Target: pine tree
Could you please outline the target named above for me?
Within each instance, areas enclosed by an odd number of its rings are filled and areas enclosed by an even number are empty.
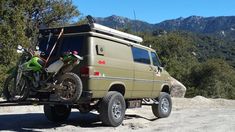
[[[73,19],[75,17],[81,15],[76,6],[73,5],[72,0],[1,0],[0,3],[0,87],[4,79],[6,70],[10,67],[14,66],[14,61],[15,63],[17,57],[16,50],[17,45],[21,45],[25,47],[33,46],[37,40],[37,35],[39,27],[52,27],[63,26],[69,24]]]

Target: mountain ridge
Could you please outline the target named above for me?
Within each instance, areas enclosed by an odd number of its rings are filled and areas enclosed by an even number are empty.
[[[141,31],[151,31],[152,26],[154,26],[154,24],[151,24],[147,22],[139,20],[133,20],[126,17],[125,17],[114,15],[106,17],[105,18],[99,17],[96,18],[96,22],[103,25],[116,29],[131,28],[131,30],[136,31],[134,30]]]
[[[152,32],[158,30],[162,30],[171,31],[178,30],[207,34],[212,34],[221,37],[226,37],[235,39],[235,16],[219,16],[215,17],[215,16],[210,17],[194,16],[196,15],[190,16],[185,18],[181,17],[174,19],[166,20],[159,23],[153,24],[151,24],[147,22],[139,20],[133,20],[128,18],[115,15],[113,15],[108,17],[102,18],[100,17],[96,18],[97,23],[99,23],[112,28],[119,29],[129,29],[133,31],[142,32]]]

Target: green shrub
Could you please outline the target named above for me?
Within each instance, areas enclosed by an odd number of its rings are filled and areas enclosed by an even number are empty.
[[[201,95],[206,97],[219,98],[224,98],[235,99],[235,72],[234,68],[229,65],[228,64],[228,63],[221,59],[210,59],[205,62],[200,64],[200,65],[194,67],[188,77],[189,81],[187,84],[188,88],[188,90],[186,96],[191,97],[198,95]]]
[[[7,73],[8,69],[6,66],[2,65],[0,65],[0,95],[2,95],[3,85],[5,80],[7,76],[6,71]]]

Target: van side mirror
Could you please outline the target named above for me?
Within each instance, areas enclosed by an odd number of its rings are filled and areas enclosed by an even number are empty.
[[[163,67],[158,66],[158,71],[162,72],[163,71]]]

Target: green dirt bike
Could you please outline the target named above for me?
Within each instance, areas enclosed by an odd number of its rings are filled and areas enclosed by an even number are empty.
[[[8,101],[21,101],[26,99],[30,97],[34,97],[41,98],[47,96],[46,98],[48,98],[52,95],[53,100],[59,101],[70,102],[76,102],[80,98],[82,91],[82,84],[81,80],[78,75],[71,72],[74,66],[78,65],[83,58],[78,55],[76,51],[68,52],[63,55],[57,60],[48,66],[47,65],[47,61],[40,57],[39,51],[32,51],[22,48],[22,46],[18,46],[17,52],[22,54],[16,66],[8,78],[6,79],[3,90],[3,94]]]

